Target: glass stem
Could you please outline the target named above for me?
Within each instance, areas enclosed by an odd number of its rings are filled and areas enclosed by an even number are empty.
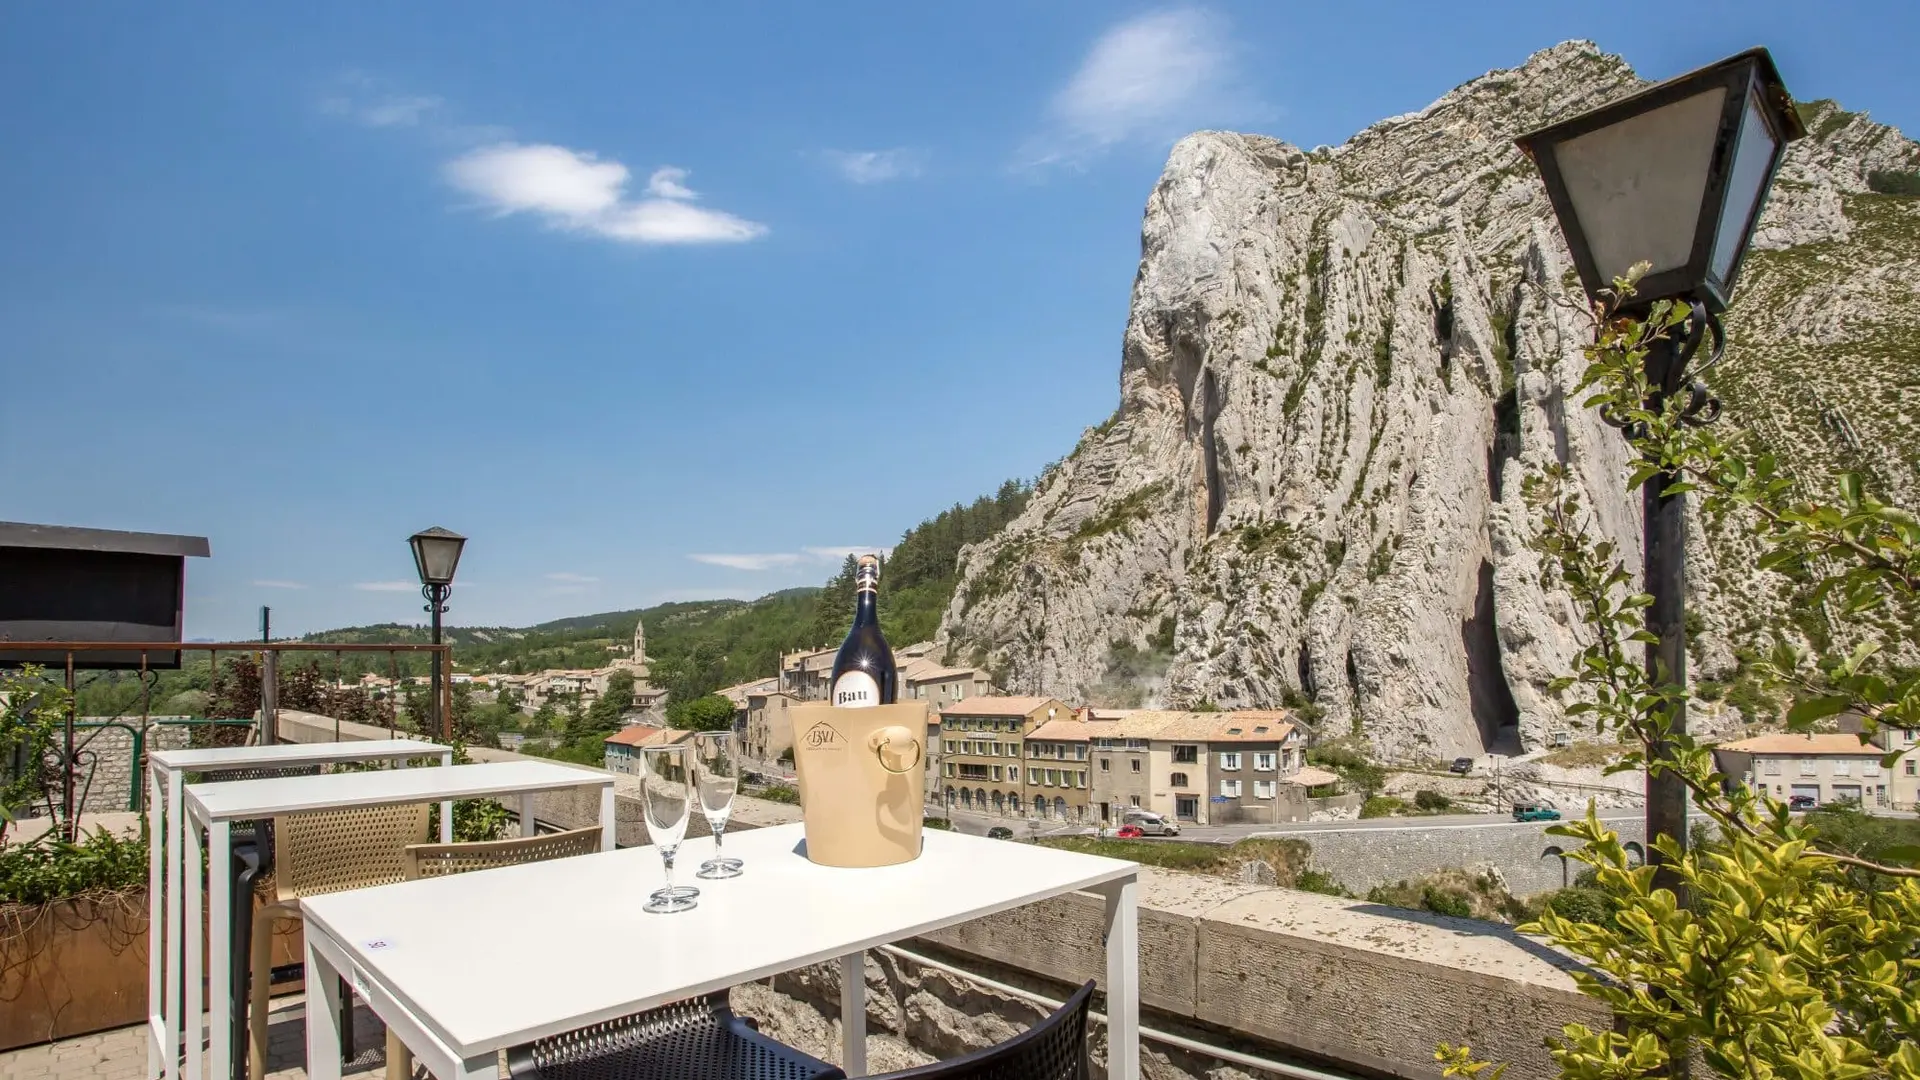
[[[672,897],[673,884],[672,880],[674,861],[674,851],[663,851],[662,855],[664,866],[665,890],[668,897]]]

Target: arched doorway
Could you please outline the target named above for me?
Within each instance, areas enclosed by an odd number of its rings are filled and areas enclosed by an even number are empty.
[[[1550,845],[1542,852],[1541,859],[1555,858],[1559,860],[1562,882],[1562,888],[1568,887],[1570,883],[1570,870],[1566,856],[1562,848],[1556,845]]]
[[[1005,794],[1000,791],[994,791],[991,796],[993,808],[996,813],[1004,813],[1006,809],[1005,802]]]
[[[1067,805],[1064,797],[1056,796],[1053,801],[1053,815],[1054,819],[1064,821],[1067,819]]]

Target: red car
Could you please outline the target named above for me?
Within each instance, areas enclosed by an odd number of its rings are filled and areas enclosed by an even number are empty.
[[[1136,839],[1143,838],[1144,834],[1140,827],[1136,825],[1123,825],[1116,830],[1115,834],[1116,838],[1127,839]]]

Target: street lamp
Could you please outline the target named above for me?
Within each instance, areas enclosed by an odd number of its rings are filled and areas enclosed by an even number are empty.
[[[1686,394],[1682,417],[1689,424],[1711,423],[1721,408],[1699,377],[1720,358],[1726,338],[1718,316],[1727,307],[1754,229],[1787,143],[1806,134],[1768,51],[1753,49],[1519,138],[1518,145],[1537,165],[1584,289],[1594,299],[1639,262],[1650,264],[1627,308],[1638,314],[1662,300],[1685,300],[1692,308],[1684,328],[1651,344],[1645,363],[1651,393],[1646,406],[1657,413],[1667,398]],[[1659,641],[1646,646],[1646,667],[1654,684],[1686,685],[1684,493],[1662,494],[1678,477],[1662,472],[1643,483],[1643,582],[1654,603],[1647,609],[1647,628]],[[1648,771],[1646,829],[1649,840],[1662,835],[1685,847],[1687,791],[1677,775]],[[1687,731],[1683,701],[1670,716],[1672,733]],[[1661,885],[1680,891],[1671,870],[1659,868]],[[1711,336],[1711,349],[1699,364],[1692,363]],[[1652,748],[1655,758],[1671,754],[1665,743]]]
[[[431,616],[431,641],[440,646],[442,638],[441,616],[447,611],[446,602],[466,538],[449,530],[436,526],[414,534],[409,540],[427,604],[425,609]],[[436,649],[431,658],[434,729],[449,738],[444,711],[442,653]]]

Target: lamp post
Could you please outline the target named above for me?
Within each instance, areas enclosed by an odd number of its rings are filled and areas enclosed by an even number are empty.
[[[431,616],[431,642],[438,647],[442,640],[442,616],[448,609],[445,605],[466,538],[441,527],[436,526],[414,534],[409,540],[427,604],[425,609]],[[441,651],[435,649],[431,659],[431,684],[434,729],[444,738],[451,739],[445,708],[443,663]]]
[[[1641,315],[1657,301],[1685,300],[1692,309],[1686,322],[1652,345],[1645,360],[1651,411],[1683,396],[1682,420],[1697,425],[1717,420],[1721,406],[1699,377],[1720,358],[1726,338],[1718,316],[1726,309],[1753,231],[1787,143],[1806,134],[1768,51],[1756,48],[1519,138],[1518,145],[1537,165],[1587,296],[1597,297],[1638,262],[1650,263],[1627,310]],[[1643,483],[1643,583],[1653,600],[1645,624],[1658,643],[1646,645],[1646,668],[1653,684],[1686,685],[1684,493],[1665,494],[1678,477],[1662,472]],[[1647,840],[1664,835],[1685,848],[1688,792],[1676,774],[1649,769],[1646,790]],[[1648,844],[1659,882],[1685,900],[1678,881]],[[1686,732],[1685,703],[1679,701],[1668,718],[1673,734]],[[1650,749],[1654,758],[1670,758],[1672,748],[1664,740]]]

